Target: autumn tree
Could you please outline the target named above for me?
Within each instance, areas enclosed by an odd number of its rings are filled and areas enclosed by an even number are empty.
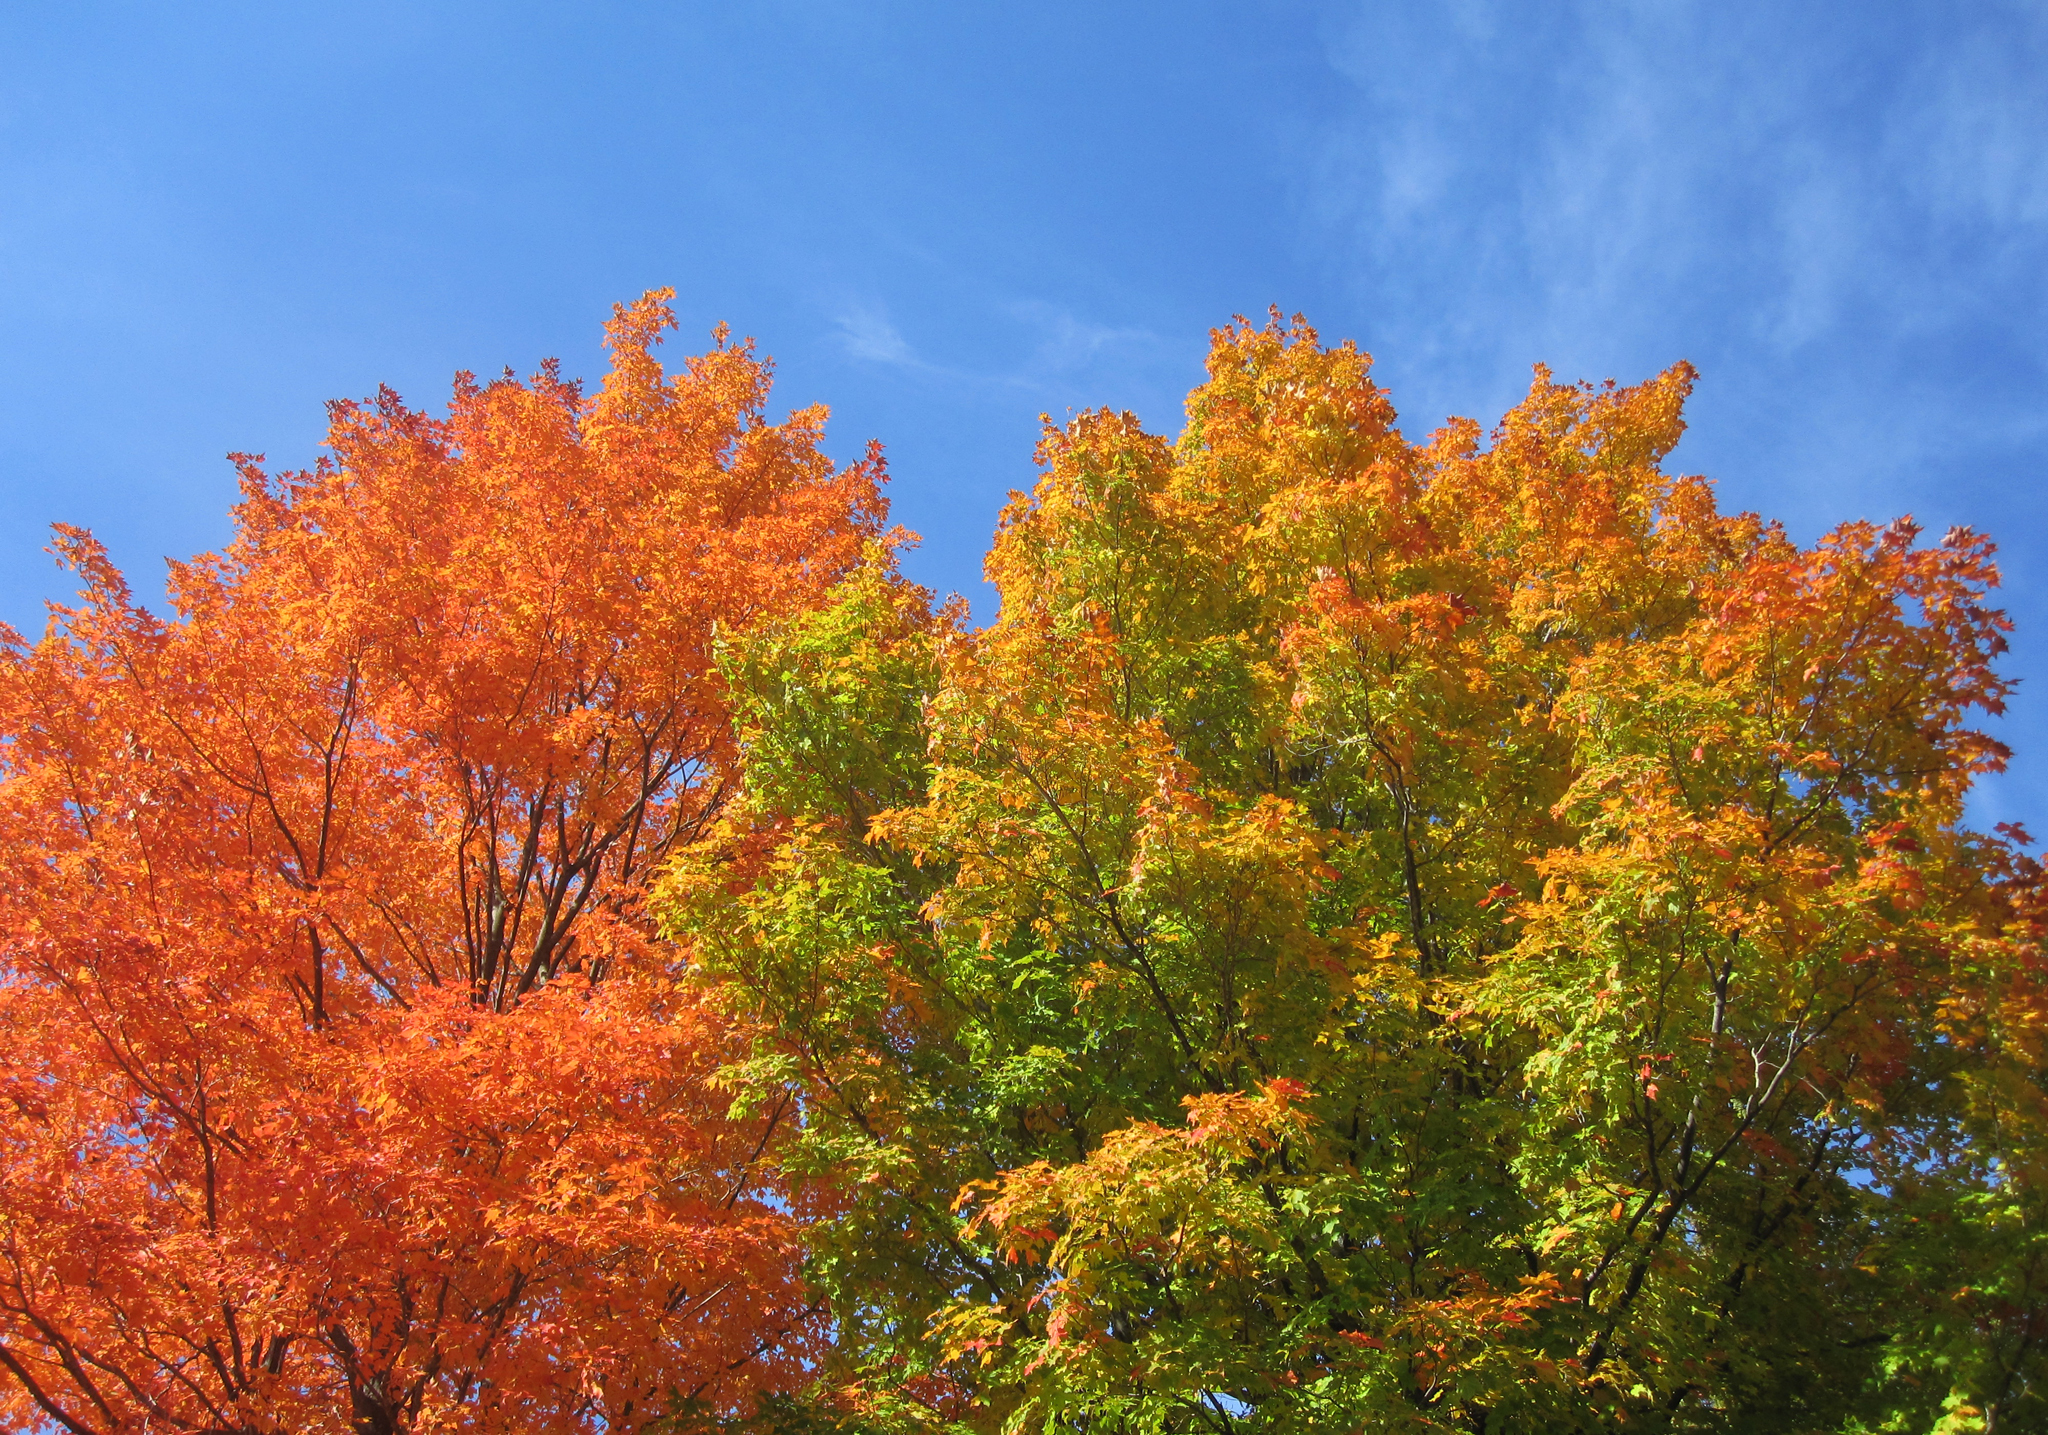
[[[781,1119],[774,1107],[735,1112],[719,1070],[745,1047],[685,980],[643,910],[649,874],[717,817],[731,790],[734,756],[713,634],[802,611],[887,538],[876,457],[838,469],[821,453],[822,409],[767,422],[768,367],[727,337],[670,375],[655,360],[668,296],[652,293],[610,322],[611,370],[593,397],[549,366],[529,382],[458,380],[445,419],[407,409],[394,394],[332,406],[328,457],[311,471],[273,475],[246,458],[232,544],[172,570],[169,617],[147,612],[89,534],[60,528],[57,549],[84,589],[33,645],[8,634],[0,671],[0,1042],[0,1425],[90,1435],[135,1431],[633,1430],[688,1410],[737,1412],[798,1375],[824,1326],[798,1279],[792,1209],[761,1159]]]
[[[1693,372],[1683,364],[1634,389],[1537,382],[1490,436],[1463,420],[1412,443],[1358,351],[1279,321],[1220,330],[1177,443],[1106,411],[1045,431],[1038,486],[1007,509],[987,566],[1002,609],[979,633],[877,564],[849,576],[832,602],[731,639],[722,656],[742,740],[744,790],[676,858],[658,903],[670,929],[761,1031],[744,1070],[753,1110],[803,1109],[783,1162],[795,1189],[835,1192],[807,1233],[809,1269],[837,1330],[811,1417],[850,1428],[1116,1431],[2009,1430],[2043,1423],[2042,878],[2019,833],[1968,830],[1965,794],[2005,753],[1970,725],[2007,695],[1991,544],[1966,530],[1929,543],[1910,522],[1846,524],[1808,548],[1757,516],[1719,514],[1707,482],[1666,472]]]

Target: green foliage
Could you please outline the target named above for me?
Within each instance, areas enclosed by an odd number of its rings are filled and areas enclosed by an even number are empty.
[[[722,655],[746,758],[744,794],[672,869],[657,902],[670,932],[759,1037],[729,1078],[746,1102],[790,1113],[780,1154],[808,1221],[811,1283],[829,1303],[838,1338],[802,1417],[846,1430],[2015,1430],[2042,1422],[2041,880],[2014,840],[1960,827],[1967,783],[2003,755],[1964,720],[2002,700],[1989,544],[1966,532],[1923,546],[1911,526],[1848,525],[1808,551],[1752,516],[1719,516],[1703,481],[1664,474],[1691,371],[1617,391],[1537,383],[1486,445],[1465,421],[1411,445],[1357,352],[1279,325],[1222,330],[1177,445],[1107,412],[1046,432],[1036,492],[1011,503],[988,564],[1004,605],[993,627],[970,634],[874,556],[827,607],[733,641]]]

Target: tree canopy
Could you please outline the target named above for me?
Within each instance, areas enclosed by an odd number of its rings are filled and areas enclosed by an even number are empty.
[[[654,294],[612,320],[612,371],[592,398],[548,369],[530,383],[459,380],[445,421],[404,408],[395,395],[332,406],[329,462],[276,477],[246,458],[233,545],[173,571],[170,618],[143,610],[90,536],[61,529],[57,547],[85,587],[39,642],[0,652],[0,1037],[9,1052],[0,1098],[0,1425],[70,1431],[626,1430],[685,1396],[718,1410],[793,1378],[824,1327],[799,1278],[800,1241],[772,1169],[756,1163],[774,1116],[734,1118],[716,1080],[734,1035],[675,974],[643,911],[648,877],[719,810],[735,761],[723,688],[710,660],[714,629],[810,604],[882,534],[875,462],[838,470],[818,451],[822,412],[766,423],[767,369],[727,342],[666,377],[650,352],[670,314]]]
[[[1359,352],[1280,322],[1221,330],[1177,443],[1108,411],[1045,430],[1037,488],[1010,503],[988,561],[1001,615],[978,633],[872,566],[825,609],[772,623],[726,649],[746,774],[743,797],[678,858],[659,901],[671,930],[760,1031],[746,1080],[806,1103],[784,1169],[842,1194],[808,1230],[810,1280],[833,1302],[829,1400],[857,1424],[1097,1431],[2011,1428],[2040,1420],[2040,874],[2013,834],[1965,830],[1965,792],[2005,754],[1968,724],[2009,692],[1987,540],[1850,522],[1807,549],[1755,515],[1721,516],[1705,481],[1665,473],[1693,373],[1683,364],[1634,389],[1537,382],[1489,438],[1465,420],[1410,443]]]
[[[1969,785],[2007,755],[1973,725],[2010,693],[1989,541],[1852,521],[1808,547],[1667,468],[1693,375],[1683,364],[1635,388],[1536,382],[1491,434],[1463,419],[1412,442],[1359,352],[1280,318],[1219,329],[1177,441],[1108,410],[1044,429],[1037,485],[1006,508],[987,565],[1002,606],[984,629],[902,577],[871,457],[839,469],[820,453],[821,411],[766,421],[767,368],[729,341],[665,376],[650,351],[668,317],[658,294],[618,313],[604,386],[459,380],[445,421],[380,400],[334,407],[329,463],[277,478],[247,460],[234,545],[174,571],[172,616],[150,616],[86,534],[59,533],[86,597],[0,659],[0,1029],[15,1055],[0,1083],[0,1416],[30,1430],[1078,1431],[2004,1431],[2044,1427],[2043,878],[2022,831],[1968,829]]]

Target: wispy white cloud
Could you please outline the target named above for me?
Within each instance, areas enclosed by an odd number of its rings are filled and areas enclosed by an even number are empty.
[[[845,305],[835,317],[841,343],[845,350],[855,358],[883,364],[916,366],[918,361],[910,346],[883,308],[870,302],[856,302]]]
[[[884,303],[871,298],[839,301],[833,314],[837,342],[846,354],[863,362],[886,365],[937,382],[979,388],[1040,393],[1099,378],[1134,355],[1161,345],[1158,336],[1146,329],[1103,322],[1077,313],[1068,306],[1037,298],[991,298],[984,300],[985,311],[994,324],[977,327],[976,346],[983,358],[979,364],[952,363],[912,348]],[[1010,333],[1009,343],[989,343],[989,328]]]
[[[1037,335],[1036,343],[1019,367],[1019,375],[1068,375],[1137,347],[1158,344],[1158,337],[1147,329],[1106,324],[1080,317],[1065,307],[1040,300],[1022,300],[1007,305],[1009,313]]]
[[[1760,10],[1706,3],[1576,3],[1543,10],[1466,0],[1454,11],[1374,6],[1330,38],[1329,61],[1351,83],[1352,105],[1326,125],[1299,194],[1311,237],[1379,324],[1375,340],[1419,379],[1428,399],[1496,407],[1537,357],[1592,376],[1640,374],[1681,356],[1724,366],[1709,382],[1752,383],[1766,400],[1797,389],[1812,402],[1871,403],[1874,412],[1846,447],[1836,425],[1809,425],[1867,467],[1894,471],[1951,440],[1927,408],[1932,383],[1954,383],[1953,421],[2039,432],[2040,394],[1987,404],[1981,376],[1930,377],[1928,348],[1958,343],[2032,353],[2038,379],[2048,310],[2048,13],[2032,6],[1886,6],[1857,14],[1801,2]],[[1897,395],[1873,402],[1874,390],[1910,379],[1920,403],[1904,425]]]

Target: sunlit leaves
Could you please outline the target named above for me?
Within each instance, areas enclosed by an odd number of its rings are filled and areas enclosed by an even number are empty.
[[[765,1026],[750,1068],[804,1103],[813,1271],[840,1324],[817,1409],[886,1425],[1117,1429],[1914,1429],[2024,1421],[2039,1405],[2032,1239],[2041,1170],[2040,874],[2014,841],[1960,828],[1967,783],[2003,755],[1968,723],[2006,693],[1988,543],[1851,523],[1805,551],[1754,515],[1720,516],[1704,480],[1665,473],[1693,373],[1683,364],[1634,389],[1536,383],[1490,438],[1464,419],[1411,443],[1358,352],[1279,321],[1219,331],[1177,444],[1106,411],[1045,432],[1039,485],[1008,508],[987,565],[1004,606],[984,632],[926,620],[870,577],[843,588],[836,606],[734,646],[727,666],[751,722],[746,802],[678,862],[664,898],[673,929]]]
[[[818,451],[822,411],[766,421],[767,367],[727,339],[666,375],[652,353],[671,317],[658,293],[615,314],[612,371],[594,397],[548,368],[528,382],[459,379],[445,420],[408,409],[393,395],[332,406],[328,460],[312,472],[272,475],[247,458],[233,544],[172,571],[170,618],[144,612],[90,536],[61,529],[57,547],[86,590],[36,644],[12,640],[0,664],[0,1030],[11,1054],[0,1110],[0,1417],[11,1428],[202,1430],[630,1429],[682,1408],[730,1412],[795,1376],[823,1326],[797,1279],[794,1218],[766,1158],[789,1107],[736,1098],[723,1072],[746,1048],[649,929],[644,892],[660,860],[719,816],[737,759],[716,637],[803,608],[885,539],[874,459],[838,469]]]

